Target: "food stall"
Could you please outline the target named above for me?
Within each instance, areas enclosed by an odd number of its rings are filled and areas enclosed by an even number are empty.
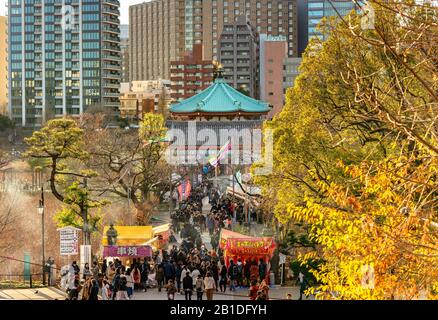
[[[112,226],[104,226],[104,236],[102,240],[103,250],[103,258],[114,258],[116,257],[125,262],[129,261],[129,259],[137,258],[152,257],[153,253],[153,247],[146,242],[150,241],[153,237],[153,230],[152,226]]]
[[[152,257],[154,251],[165,248],[168,243],[170,235],[170,223],[156,227],[148,226],[104,226],[104,236],[102,240],[103,250],[103,258],[118,258],[125,262],[129,261],[129,259],[137,258]]]
[[[274,239],[271,237],[252,237],[248,236],[228,230],[222,228],[220,241],[219,245],[223,252],[226,265],[229,265],[230,260],[236,262],[239,258],[243,261],[250,260],[255,260],[259,261],[261,259],[268,263],[273,256],[276,245]]]

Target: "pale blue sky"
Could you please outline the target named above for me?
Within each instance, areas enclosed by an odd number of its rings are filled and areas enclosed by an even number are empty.
[[[129,22],[129,6],[135,4],[137,4],[145,2],[149,2],[151,0],[120,0],[121,6],[121,23],[124,24],[128,24]],[[6,6],[7,0],[0,0],[0,15],[5,15],[6,13]]]

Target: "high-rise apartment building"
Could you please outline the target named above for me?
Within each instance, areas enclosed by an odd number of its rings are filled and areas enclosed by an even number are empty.
[[[251,25],[244,15],[238,17],[237,21],[229,24],[225,24],[219,40],[218,51],[219,49],[219,61],[223,67],[224,79],[226,83],[239,90],[244,91],[254,98],[258,99],[259,95],[259,85],[258,81],[259,77],[259,36],[256,30]]]
[[[130,64],[131,80],[141,80],[161,78],[169,78],[170,66],[168,61],[182,59],[186,51],[191,51],[194,44],[204,44],[204,56],[206,60],[217,60],[219,56],[218,49],[219,39],[225,25],[236,21],[239,16],[244,14],[258,33],[263,33],[274,36],[284,35],[288,41],[288,56],[297,56],[297,37],[296,0],[238,0],[234,1],[216,0],[155,0],[130,7]]]
[[[121,31],[120,36],[121,59],[122,63],[121,64],[122,69],[121,74],[121,81],[122,83],[129,82],[129,25],[121,25],[120,28]]]
[[[8,60],[7,53],[8,49],[7,28],[7,18],[0,15],[0,114],[7,114],[8,92]]]
[[[184,19],[179,19],[180,16],[184,17],[185,8],[184,1],[176,0],[156,0],[136,5],[130,6],[129,44],[130,81],[140,80],[165,79],[170,79],[170,61],[177,60],[180,55],[184,53]]]
[[[69,115],[79,115],[90,107],[96,105],[111,109],[114,113],[118,112],[119,102],[119,88],[121,67],[120,50],[120,31],[119,10],[120,2],[116,0],[79,0],[49,1],[37,0],[25,1],[9,0],[9,97],[9,108],[12,118],[17,125],[34,128],[38,128],[46,121],[55,117]]]
[[[203,55],[203,47],[200,43],[193,46],[193,51],[188,52],[182,60],[171,61],[171,96],[173,101],[180,101],[189,98],[210,86],[213,82],[213,78],[214,68],[213,61],[205,59]]]
[[[327,17],[335,17],[344,16],[348,15],[351,11],[357,7],[354,1],[350,0],[307,0],[308,22],[308,39],[314,37],[318,37],[323,39],[323,35],[318,31],[317,26],[320,22],[322,18]]]

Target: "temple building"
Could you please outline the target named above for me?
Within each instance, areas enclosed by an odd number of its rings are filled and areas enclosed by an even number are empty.
[[[170,119],[167,123],[169,130],[169,138],[174,141],[170,149],[169,155],[171,163],[194,167],[202,167],[213,157],[227,148],[226,157],[219,160],[220,174],[229,172],[229,165],[248,167],[261,156],[261,132],[262,124],[271,109],[268,104],[244,95],[226,83],[222,76],[222,71],[219,71],[216,79],[213,84],[201,92],[185,100],[170,106]]]

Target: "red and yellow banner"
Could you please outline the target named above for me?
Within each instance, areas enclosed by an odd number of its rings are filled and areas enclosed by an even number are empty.
[[[224,250],[227,256],[265,256],[272,257],[274,251],[276,247],[275,240],[271,237],[251,237],[243,235],[238,233],[223,229],[221,235],[220,247]]]

